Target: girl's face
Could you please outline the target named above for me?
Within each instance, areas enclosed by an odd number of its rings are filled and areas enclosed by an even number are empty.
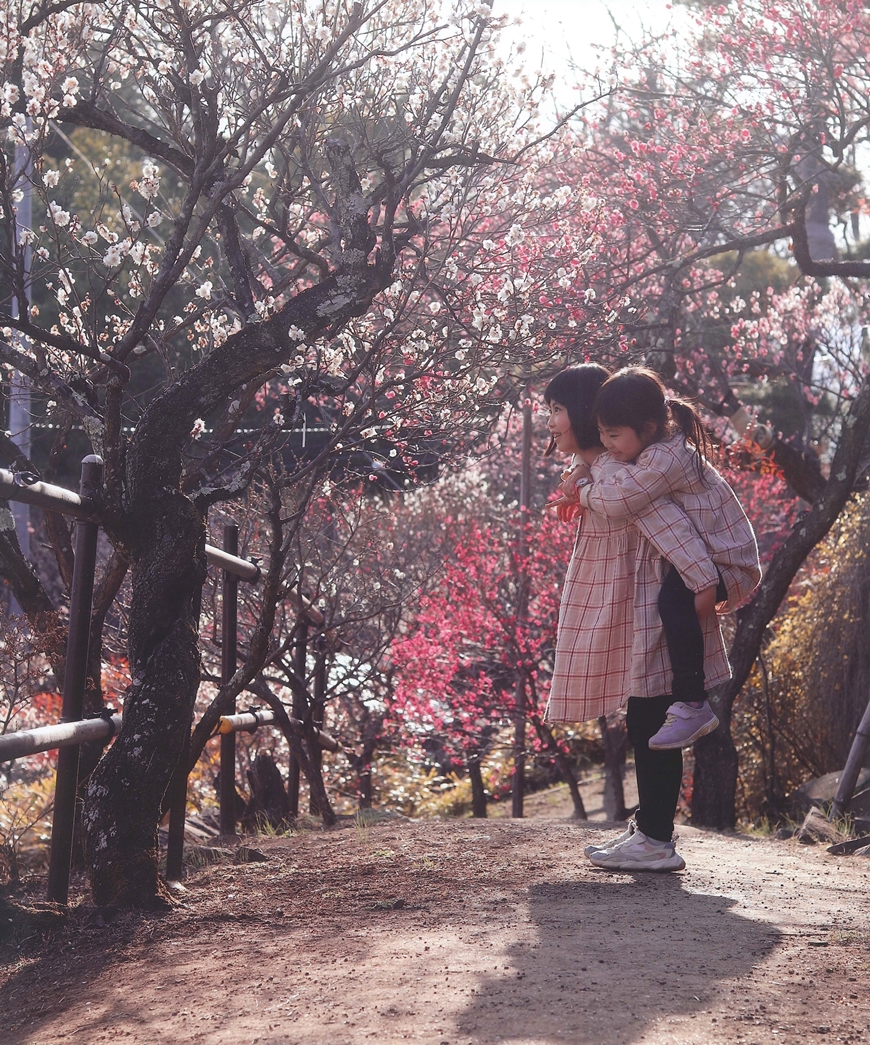
[[[603,445],[612,455],[616,460],[627,463],[635,460],[643,450],[654,441],[655,431],[655,425],[649,421],[639,432],[629,426],[615,426],[599,425],[599,431]]]
[[[566,454],[579,452],[579,448],[572,428],[567,410],[563,405],[552,400],[549,404],[549,417],[547,426],[557,449]]]

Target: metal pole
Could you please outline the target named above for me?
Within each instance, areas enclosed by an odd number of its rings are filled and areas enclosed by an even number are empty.
[[[76,525],[74,570],[70,598],[69,624],[61,722],[81,721],[86,681],[90,627],[96,560],[98,525],[94,522],[79,520]],[[61,748],[58,759],[48,881],[48,900],[60,904],[67,904],[76,802],[79,746]],[[82,461],[80,492],[83,499],[96,500],[102,485],[103,463],[100,457],[91,454]]]
[[[169,823],[167,843],[166,870],[166,879],[168,883],[180,883],[182,875],[188,777],[188,769],[190,758],[191,724],[195,708],[191,707],[191,720],[187,723],[179,760],[168,788],[171,798],[169,810]],[[193,617],[198,629],[201,613],[201,588],[196,595]]]
[[[304,613],[298,619],[298,627],[293,659],[295,673],[301,684],[305,685],[307,660],[308,622]],[[295,756],[291,750],[288,765],[288,781],[289,815],[294,818],[298,817],[299,806],[300,766]],[[295,718],[305,721],[308,710],[303,699],[294,688],[292,703],[292,707]]]
[[[235,674],[237,662],[238,578],[227,571],[223,571],[221,639],[222,643],[221,684],[226,686]],[[234,731],[221,735],[220,746],[220,832],[222,836],[234,836],[236,832],[236,804],[235,771],[236,748]],[[230,522],[225,525],[223,536],[223,551],[237,557],[239,530],[237,524]],[[235,714],[236,702],[234,698],[226,710],[226,714]]]
[[[831,819],[838,819],[848,812],[870,741],[870,703],[868,703],[856,732],[845,767],[842,773],[830,814]]]
[[[112,739],[122,726],[122,715],[105,713],[105,717],[16,731],[0,736],[0,762],[10,761],[44,751],[92,742]]]
[[[531,489],[531,465],[532,419],[531,401],[528,388],[523,393],[523,429],[520,483],[520,523],[519,548],[520,574],[518,581],[517,608],[517,627],[522,628],[526,622],[528,609],[528,588],[529,582],[525,564],[527,552],[527,541],[526,528],[528,523]],[[523,671],[519,669],[515,690],[514,772],[512,786],[512,818],[522,818],[524,814],[524,800],[526,744],[526,679]]]
[[[314,641],[315,660],[312,701],[312,733],[319,737],[324,724],[327,675],[326,666],[326,637],[321,633]],[[310,752],[310,757],[314,771],[320,773],[322,765],[322,749],[319,743],[314,743]],[[316,814],[316,805],[312,794],[309,804],[309,813]]]
[[[20,177],[22,197],[16,209],[15,220],[16,246],[21,248],[25,294],[29,299],[28,286],[32,264],[32,246],[28,240],[22,247],[19,234],[24,229],[29,234],[32,227],[32,159],[30,147],[22,142],[17,142],[15,149],[16,183]],[[32,451],[31,442],[31,399],[29,383],[24,375],[16,371],[11,375],[9,387],[9,408],[8,425],[12,438],[23,456],[30,461]],[[26,503],[14,502],[11,508],[21,552],[26,559],[30,559],[29,525],[30,519],[30,508]],[[12,310],[14,318],[27,318],[20,316],[18,295],[13,293]],[[24,335],[18,334],[19,346],[26,354],[27,340]],[[30,130],[30,119],[25,126]]]
[[[171,803],[167,842],[166,871],[166,881],[171,882],[180,882],[182,875],[188,775],[186,769],[189,760],[190,746],[190,731],[188,727],[177,767],[170,784],[173,791]]]

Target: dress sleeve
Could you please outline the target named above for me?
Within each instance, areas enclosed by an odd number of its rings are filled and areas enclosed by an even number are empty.
[[[579,489],[580,503],[590,510],[604,514],[611,518],[623,518],[637,515],[645,510],[658,499],[669,496],[685,484],[685,473],[683,464],[665,444],[655,443],[643,452],[635,465],[627,465]]]
[[[679,573],[688,588],[696,594],[704,589],[717,585],[719,577],[716,565],[712,561],[708,548],[694,525],[680,506],[672,501],[665,499],[655,502],[633,518],[633,525]]]

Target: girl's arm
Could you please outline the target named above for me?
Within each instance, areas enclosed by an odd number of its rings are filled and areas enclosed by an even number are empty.
[[[681,507],[673,501],[662,500],[654,503],[633,519],[634,526],[679,573],[688,588],[697,595],[711,588],[715,591],[719,578],[717,568],[712,561],[705,543],[695,527]]]
[[[592,484],[579,488],[580,505],[613,518],[623,518],[640,514],[658,499],[667,497],[686,486],[685,464],[667,443],[654,443],[640,454],[635,465],[623,465],[614,461],[602,468]]]

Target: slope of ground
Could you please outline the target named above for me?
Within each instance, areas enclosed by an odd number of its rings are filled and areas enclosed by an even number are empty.
[[[544,815],[522,820],[384,820],[251,841],[268,859],[263,862],[219,862],[190,870],[181,907],[166,916],[119,914],[109,920],[84,904],[72,910],[67,926],[48,940],[21,939],[0,970],[0,1039],[4,1045],[96,1045],[109,1042],[184,1045],[353,1045],[410,1041],[438,1045],[582,1043],[712,1045],[866,1041],[870,963],[867,904],[870,864],[864,857],[833,858],[820,846],[683,829],[680,846],[688,865],[684,873],[658,876],[600,872],[583,857],[583,845],[603,840],[621,826]]]

